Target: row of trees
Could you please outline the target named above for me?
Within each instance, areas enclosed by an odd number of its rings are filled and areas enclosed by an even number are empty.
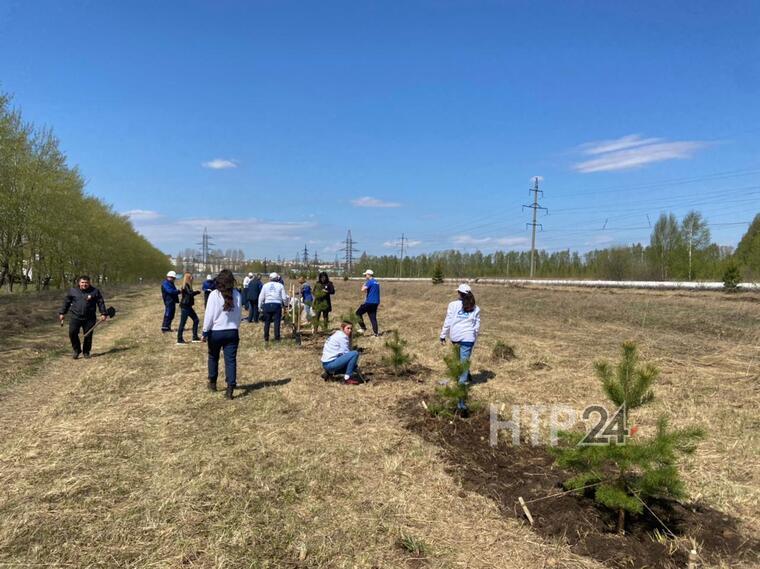
[[[19,283],[25,288],[31,284],[38,289],[65,286],[78,274],[88,273],[99,282],[137,281],[143,276],[162,274],[170,265],[167,257],[136,232],[127,218],[118,214],[100,200],[84,193],[84,180],[76,167],[69,166],[56,138],[48,128],[37,128],[23,120],[20,111],[11,108],[9,96],[0,93],[0,287],[5,286],[12,290],[14,285]]]
[[[739,265],[743,278],[756,280],[760,275],[760,213],[755,219],[734,253],[730,247],[720,246],[712,242],[708,223],[699,212],[691,211],[679,222],[673,214],[662,214],[653,228],[649,245],[638,244],[598,249],[582,254],[568,250],[552,252],[537,250],[535,277],[541,278],[589,278],[611,280],[721,280],[728,266],[734,263]],[[368,268],[383,276],[428,277],[439,271],[447,277],[527,277],[530,273],[530,251],[500,251],[490,254],[480,252],[464,253],[456,249],[404,258],[401,263],[396,256],[369,256],[365,253],[359,259],[353,271],[356,275]]]

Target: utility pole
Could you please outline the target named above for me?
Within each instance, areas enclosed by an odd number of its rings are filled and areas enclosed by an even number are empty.
[[[202,242],[197,244],[201,246],[201,253],[203,269],[203,272],[208,272],[209,256],[210,247],[214,245],[210,240],[212,238],[207,234],[207,229],[208,228],[204,227],[202,238]]]
[[[353,266],[353,262],[354,246],[358,243],[352,239],[351,230],[348,230],[347,235],[345,242],[345,246],[342,250],[345,254],[345,276],[351,276]]]
[[[526,223],[526,227],[532,227],[531,253],[530,262],[530,278],[533,278],[535,270],[535,253],[536,231],[536,227],[541,227],[542,230],[543,228],[542,224],[537,223],[537,210],[544,210],[548,215],[548,209],[539,205],[538,200],[538,195],[540,192],[543,197],[543,191],[539,189],[539,177],[535,176],[533,179],[533,187],[529,189],[529,194],[533,192],[533,203],[530,205],[523,205],[523,208],[528,208],[532,209],[532,222]]]
[[[319,264],[318,253],[316,250],[313,254],[312,259],[312,261],[313,265],[317,266]]]
[[[305,244],[303,251],[303,264],[307,267],[308,267],[309,261],[309,254],[307,245]]]
[[[400,279],[403,275],[403,265],[405,246],[406,238],[404,232],[400,238],[400,257],[398,273]]]

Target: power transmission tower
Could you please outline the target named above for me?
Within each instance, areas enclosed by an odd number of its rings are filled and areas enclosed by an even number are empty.
[[[352,272],[353,266],[354,245],[358,244],[352,238],[351,230],[348,230],[347,235],[345,242],[345,247],[341,249],[345,254],[345,275],[350,276]]]
[[[309,254],[307,245],[305,244],[303,251],[303,264],[307,267],[308,267],[309,261]]]
[[[533,278],[535,269],[535,254],[536,228],[539,227],[543,230],[542,224],[536,222],[538,210],[544,210],[548,215],[548,209],[539,205],[538,200],[538,195],[540,192],[543,197],[543,191],[539,189],[539,177],[535,176],[533,179],[533,187],[529,189],[529,194],[533,192],[533,203],[530,205],[523,205],[523,208],[528,208],[532,209],[532,222],[526,223],[526,227],[530,226],[532,229],[531,252],[530,263],[530,278]]]
[[[313,254],[312,258],[312,262],[315,266],[319,264],[318,253],[316,250]]]
[[[405,248],[405,243],[406,241],[404,232],[400,238],[400,256],[398,274],[399,278],[403,276],[403,264]]]
[[[209,253],[210,249],[215,244],[210,241],[211,237],[208,235],[206,226],[204,228],[202,238],[202,242],[197,244],[201,246],[201,257],[203,269],[203,272],[208,272],[209,257]]]

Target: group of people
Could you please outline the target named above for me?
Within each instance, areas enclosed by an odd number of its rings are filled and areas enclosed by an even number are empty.
[[[220,356],[224,358],[226,386],[225,396],[232,400],[236,386],[237,354],[240,339],[239,333],[244,307],[248,311],[247,322],[264,322],[264,342],[270,341],[270,327],[274,327],[274,341],[280,341],[282,317],[291,300],[285,289],[282,277],[274,272],[269,274],[268,282],[262,284],[261,276],[248,273],[243,282],[242,290],[237,289],[233,273],[225,268],[214,278],[208,275],[200,291],[193,290],[193,275],[187,271],[183,274],[179,289],[176,285],[177,273],[169,270],[161,286],[164,311],[161,332],[169,333],[176,311],[176,304],[180,306],[180,318],[177,333],[177,345],[185,344],[184,331],[188,320],[192,321],[192,343],[208,343],[208,389],[216,392]],[[70,312],[69,335],[75,360],[83,353],[86,359],[91,356],[92,332],[96,323],[98,309],[103,320],[108,318],[103,295],[92,285],[89,276],[82,275],[78,280],[76,287],[69,290],[59,311],[59,318],[62,326],[66,314]],[[480,331],[480,311],[470,286],[463,283],[457,289],[458,298],[449,303],[440,334],[440,343],[445,344],[447,339],[459,346],[460,360],[469,362]],[[351,385],[363,383],[364,379],[359,370],[359,351],[351,349],[354,324],[344,320],[338,329],[326,339],[321,356],[324,380],[341,376],[344,383]],[[326,272],[320,272],[314,288],[302,276],[299,280],[298,294],[316,331],[323,319],[327,328],[335,288]],[[380,336],[377,317],[380,300],[380,286],[371,269],[363,273],[365,280],[362,286],[364,301],[356,311],[360,334],[368,333],[363,316],[368,315],[373,336]],[[205,308],[202,328],[199,335],[200,320],[194,308],[195,297],[203,291]],[[459,378],[460,383],[470,382],[470,374],[466,370]],[[464,414],[468,410],[461,400],[459,411]],[[80,330],[85,332],[83,347],[79,337]]]

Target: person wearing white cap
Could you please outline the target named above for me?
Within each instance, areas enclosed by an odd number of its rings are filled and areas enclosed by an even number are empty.
[[[264,320],[264,341],[269,342],[270,324],[274,323],[274,336],[275,341],[280,341],[280,333],[283,305],[287,306],[290,299],[286,292],[278,274],[275,271],[269,274],[269,282],[263,285],[258,298],[258,306]]]
[[[216,284],[211,274],[208,274],[205,281],[203,283],[202,288],[204,295],[204,307],[206,307],[208,303],[208,299],[210,294],[216,288]]]
[[[175,271],[171,270],[166,275],[166,279],[162,282],[161,289],[165,310],[161,330],[164,333],[171,331],[171,324],[175,314],[176,309],[176,305],[179,301],[179,292],[174,283],[177,275]]]
[[[459,299],[449,303],[446,315],[440,335],[441,344],[446,344],[446,338],[449,337],[453,343],[459,347],[461,361],[469,361],[480,330],[480,310],[476,303],[475,298],[469,285],[462,283],[457,289]],[[463,373],[459,379],[459,384],[466,384],[470,378],[469,370]],[[468,412],[465,402],[459,401],[458,406],[459,412],[464,415]]]
[[[242,287],[240,291],[242,296],[242,306],[250,313],[251,310],[247,293],[247,288],[249,284],[253,277],[253,273],[249,272],[244,278]]]
[[[379,336],[378,324],[376,315],[380,302],[380,285],[374,278],[374,273],[371,269],[367,269],[363,274],[365,281],[361,290],[366,294],[364,303],[357,309],[356,314],[359,318],[360,333],[365,334],[366,328],[363,317],[364,314],[368,314],[371,324],[374,336]]]

